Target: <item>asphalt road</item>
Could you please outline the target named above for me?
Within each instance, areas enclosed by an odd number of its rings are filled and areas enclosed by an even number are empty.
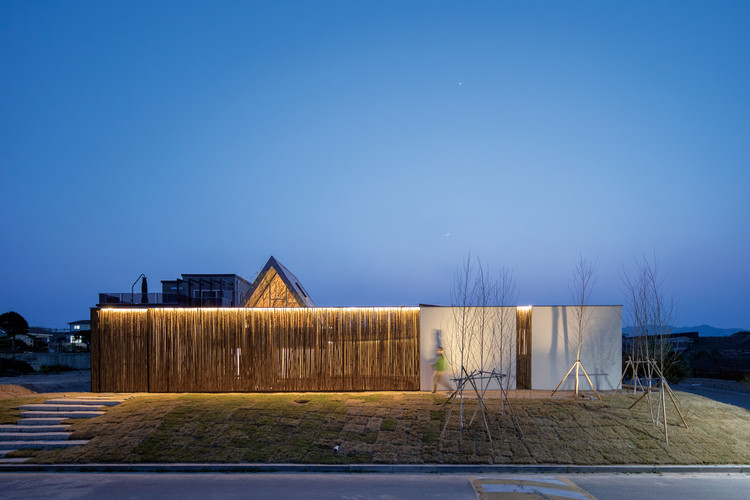
[[[750,393],[729,391],[698,386],[678,385],[672,388],[681,391],[693,393],[716,401],[740,407],[750,411]]]
[[[58,373],[36,373],[14,376],[0,377],[0,385],[18,385],[39,393],[50,392],[89,392],[91,389],[91,370],[75,370]]]
[[[443,474],[410,475],[404,474],[206,474],[84,473],[0,473],[0,496],[9,499],[102,499],[113,500],[139,498],[180,499],[222,499],[245,498],[276,500],[290,498],[311,500],[334,499],[366,500],[371,499],[441,499],[472,500],[478,498],[472,483],[484,485],[488,491],[502,491],[486,485],[496,483],[522,484],[527,482],[553,485],[567,483],[579,489],[566,494],[566,498],[613,500],[658,498],[666,500],[750,499],[750,474],[691,473],[685,474],[574,474],[560,475],[538,474],[490,474],[479,476]],[[491,493],[483,497],[489,499],[504,498],[506,493]],[[533,492],[533,487],[519,486],[515,491]],[[550,494],[549,488],[542,488],[541,493]],[[541,495],[528,498],[546,498]]]

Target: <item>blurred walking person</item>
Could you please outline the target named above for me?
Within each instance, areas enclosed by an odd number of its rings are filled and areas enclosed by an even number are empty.
[[[453,389],[450,385],[445,374],[447,361],[444,355],[444,351],[442,347],[438,347],[436,352],[437,356],[433,366],[434,371],[433,378],[433,384],[432,393],[436,392],[438,384],[445,386],[448,390],[452,391]]]

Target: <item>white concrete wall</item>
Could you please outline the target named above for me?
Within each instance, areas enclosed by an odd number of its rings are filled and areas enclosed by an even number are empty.
[[[573,306],[537,306],[532,308],[532,389],[554,390],[576,360],[575,313]],[[622,306],[587,306],[589,317],[588,328],[581,352],[581,361],[597,390],[614,390],[621,377],[622,315]],[[571,373],[559,390],[571,390],[574,386],[574,374]],[[582,372],[579,379],[579,390],[591,390]]]
[[[568,338],[575,333],[573,306],[538,306],[532,308],[532,389],[553,390],[575,361],[575,350],[568,345]],[[621,333],[622,329],[621,306],[589,306],[587,310],[590,314],[589,333],[584,344],[581,355],[582,363],[598,390],[613,390],[621,377]],[[420,369],[420,391],[431,391],[434,362],[438,343],[442,345],[454,372],[459,371],[461,363],[456,316],[457,308],[447,307],[422,306],[420,310],[421,352]],[[497,350],[486,346],[485,371],[495,369],[509,374],[509,389],[516,389],[515,372],[515,307],[505,309],[511,312],[510,339],[506,340],[505,349],[511,354],[502,367],[497,356]],[[467,357],[466,366],[469,372],[480,368],[478,342],[474,339],[471,351]],[[573,382],[566,381],[561,390],[573,389]],[[471,308],[470,312],[476,320],[480,308]],[[501,314],[501,308],[485,308],[495,314]],[[588,390],[588,385],[585,381],[579,385],[579,389]],[[496,389],[498,385],[492,384],[489,389]]]
[[[457,376],[461,366],[460,345],[457,322],[458,308],[429,306],[420,306],[420,327],[421,337],[420,352],[421,356],[420,367],[420,391],[432,391],[433,364],[435,360],[438,343],[442,345],[450,365],[448,374],[449,378]],[[504,348],[508,354],[505,357],[505,367],[500,361],[498,344],[490,344],[491,327],[486,327],[484,370],[490,372],[493,368],[500,373],[509,373],[508,388],[515,389],[515,311],[516,307],[505,308],[510,320],[508,325],[509,337],[506,341]],[[465,364],[467,371],[479,370],[481,366],[479,340],[475,338],[467,355]],[[501,313],[501,308],[485,308],[487,321]],[[477,321],[482,313],[481,308],[469,308],[471,320]],[[497,382],[492,382],[488,389],[499,389]]]

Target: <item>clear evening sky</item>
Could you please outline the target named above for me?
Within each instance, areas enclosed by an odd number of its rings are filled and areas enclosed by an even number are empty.
[[[148,276],[151,291],[182,273],[236,273],[251,280],[272,254],[298,276],[318,305],[448,304],[454,270],[470,250],[492,268],[513,269],[522,304],[569,304],[568,282],[579,253],[600,263],[593,303],[623,304],[620,272],[643,254],[659,259],[665,291],[679,303],[678,324],[750,328],[750,1],[596,2],[279,1],[263,2],[34,2],[0,0],[0,130],[1,204],[0,311],[17,310],[33,325],[56,326],[87,317],[100,292],[128,292],[140,272]]]

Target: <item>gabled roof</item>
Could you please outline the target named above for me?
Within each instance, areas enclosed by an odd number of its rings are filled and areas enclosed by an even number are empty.
[[[92,321],[88,320],[77,320],[79,321],[69,322],[67,323],[70,325],[90,325]]]
[[[284,284],[293,301],[300,307],[315,307],[315,305],[300,282],[298,278],[272,256],[271,256],[252,284],[248,293],[248,298],[244,307],[257,307],[256,305],[275,277],[278,276]]]

